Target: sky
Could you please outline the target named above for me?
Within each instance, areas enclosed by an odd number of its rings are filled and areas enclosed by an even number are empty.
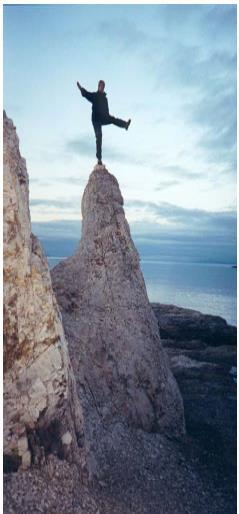
[[[124,200],[125,211],[134,237],[141,244],[155,245],[165,241],[188,241],[211,246],[218,260],[227,253],[229,261],[235,260],[236,199],[236,5],[205,4],[101,5],[8,5],[4,7],[4,108],[17,127],[21,153],[26,159],[30,182],[30,203],[31,217],[36,235],[51,237],[79,238],[82,194],[95,164],[95,139],[91,121],[91,104],[82,97],[76,86],[77,79],[88,91],[96,91],[99,78],[104,80],[111,115],[133,120],[128,131],[112,126],[103,127],[103,160],[108,170],[117,177]]]

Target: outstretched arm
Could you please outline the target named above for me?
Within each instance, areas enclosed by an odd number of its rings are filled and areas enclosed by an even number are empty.
[[[89,92],[84,88],[82,87],[78,81],[77,82],[77,86],[80,90],[83,97],[85,97],[88,101],[92,102],[94,97],[94,93]]]

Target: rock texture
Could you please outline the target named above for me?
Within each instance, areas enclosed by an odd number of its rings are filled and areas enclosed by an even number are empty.
[[[82,234],[80,245],[75,254],[57,265],[52,271],[53,286],[62,312],[64,326],[69,344],[75,374],[78,379],[78,386],[86,400],[84,405],[88,414],[97,412],[98,417],[105,427],[112,422],[120,421],[150,431],[160,431],[169,434],[179,435],[184,433],[184,419],[182,399],[175,380],[169,368],[167,357],[161,345],[157,322],[148,300],[144,281],[140,268],[138,254],[130,235],[130,231],[123,209],[123,200],[116,178],[103,167],[96,167],[91,174],[82,199],[82,213],[83,217]]]
[[[227,324],[225,320],[217,316],[206,315],[199,312],[170,305],[152,304],[159,323],[162,341],[170,359],[170,365],[179,385],[184,401],[186,425],[188,433],[197,438],[201,443],[212,465],[213,457],[218,463],[218,468],[222,467],[226,474],[226,469],[230,476],[234,476],[236,469],[236,367],[237,363],[236,328]]]
[[[207,315],[195,310],[183,308],[172,305],[156,304],[151,304],[159,323],[161,337],[164,339],[172,339],[180,344],[180,341],[190,341],[190,348],[192,344],[192,340],[198,340],[204,344],[208,344],[211,346],[219,346],[223,344],[230,345],[236,345],[236,327],[227,324],[225,320],[219,316]]]
[[[84,469],[85,463],[83,417],[81,407],[76,391],[75,381],[69,359],[68,351],[59,311],[53,291],[47,262],[38,240],[31,232],[29,205],[28,177],[25,160],[20,155],[18,138],[12,121],[4,114],[4,243],[4,462],[6,471],[17,469],[19,465],[27,468],[31,463],[40,464],[50,452],[56,454],[61,458],[75,459]]]
[[[236,386],[234,373],[236,362],[236,346],[224,339],[223,344],[214,346],[214,338],[210,339],[210,327],[213,321],[215,329],[222,322],[216,317],[211,318],[208,333],[202,332],[207,341],[200,339],[200,332],[197,328],[200,317],[204,328],[209,318],[203,314],[173,306],[154,304],[153,308],[158,315],[164,316],[164,327],[171,338],[161,340],[169,356],[171,367],[177,379],[184,402],[187,436],[176,441],[158,433],[152,433],[115,423],[97,439],[99,462],[102,475],[101,479],[94,482],[94,487],[89,490],[76,480],[75,468],[64,461],[60,461],[52,457],[48,463],[39,470],[32,468],[26,472],[21,471],[4,476],[5,505],[4,514],[21,513],[50,512],[78,514],[144,514],[217,514],[221,513],[234,514],[236,509]],[[184,315],[197,339],[174,339],[176,324],[170,333],[170,326],[176,312],[181,326]],[[166,311],[169,319],[166,323]]]
[[[23,464],[17,471],[4,474],[4,514],[41,512],[64,514],[205,514],[234,513],[236,508],[236,464],[235,460],[236,416],[235,366],[236,362],[235,328],[227,326],[223,320],[173,306],[153,304],[154,315],[148,301],[138,259],[123,212],[123,203],[116,180],[104,169],[98,168],[92,174],[83,199],[83,238],[76,254],[53,270],[54,286],[60,302],[71,358],[86,419],[83,433],[83,420],[70,364],[60,316],[52,290],[47,264],[38,241],[31,233],[28,203],[28,179],[24,161],[19,154],[18,141],[12,122],[4,118],[4,271],[5,275],[4,352],[4,445],[6,468],[16,469],[19,461]],[[84,431],[96,454],[100,477],[91,484],[79,480],[78,467],[72,460],[72,452],[84,466],[86,457],[89,468],[89,454],[85,456]],[[168,363],[177,379],[184,400],[187,434],[180,438],[168,437],[172,434],[182,434],[184,430],[182,401]],[[38,465],[25,470],[31,460]],[[159,336],[157,319],[161,328],[161,341]],[[61,457],[65,455],[69,457],[69,462]]]

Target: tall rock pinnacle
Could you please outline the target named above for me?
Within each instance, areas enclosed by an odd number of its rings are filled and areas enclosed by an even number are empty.
[[[83,468],[85,464],[83,415],[77,394],[75,381],[70,362],[60,314],[52,288],[48,265],[38,240],[31,232],[29,205],[28,177],[25,161],[20,155],[18,138],[12,121],[4,114],[4,290],[4,451],[6,470],[16,469],[20,465],[27,467],[32,463],[41,463],[47,453],[55,453],[61,458],[75,459]]]
[[[71,358],[78,385],[89,399],[85,404],[89,412],[96,409],[105,426],[115,420],[142,428],[147,431],[158,431],[178,435],[184,433],[184,417],[182,399],[175,380],[169,368],[168,362],[160,341],[158,326],[147,296],[144,280],[140,268],[138,253],[131,238],[130,231],[123,209],[123,199],[116,178],[104,168],[97,166],[91,174],[82,199],[82,213],[83,217],[82,236],[79,247],[73,256],[59,263],[52,271],[53,286],[63,315],[63,322],[69,344]]]

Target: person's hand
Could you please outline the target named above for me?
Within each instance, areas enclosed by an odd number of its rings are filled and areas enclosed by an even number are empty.
[[[77,80],[77,85],[80,90],[81,88],[81,86],[79,82]]]

